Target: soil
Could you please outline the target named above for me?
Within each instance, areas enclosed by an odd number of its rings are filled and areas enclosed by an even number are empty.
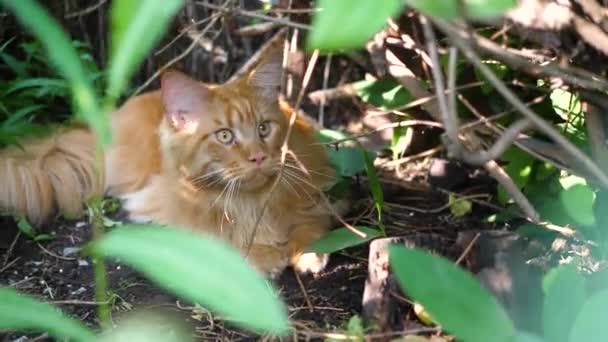
[[[73,221],[59,220],[44,231],[53,238],[45,242],[36,242],[21,233],[12,219],[5,218],[0,223],[0,285],[11,287],[60,307],[64,312],[95,329],[98,327],[97,308],[94,297],[94,285],[92,260],[79,256],[78,250],[91,240],[91,230],[89,224],[84,220]],[[362,311],[362,296],[367,274],[368,246],[353,247],[332,256],[326,269],[317,276],[300,275],[301,285],[293,271],[289,269],[274,281],[289,309],[289,314],[295,328],[293,340],[318,339],[329,333],[344,332],[348,320]],[[474,205],[472,213],[459,218],[453,217],[447,205],[447,196],[441,192],[431,191],[416,182],[395,181],[383,175],[386,209],[384,221],[391,237],[415,232],[419,234],[437,233],[447,237],[454,237],[456,233],[463,230],[492,228],[481,222],[481,218],[489,212],[484,206]],[[153,308],[176,314],[192,326],[197,340],[248,341],[260,338],[216,320],[202,308],[179,299],[160,289],[136,271],[124,265],[109,262],[107,266],[109,284],[112,294],[112,319],[118,322],[122,314],[135,310]],[[375,224],[375,213],[370,209],[373,205],[362,184],[354,194],[359,198],[354,210],[360,214],[349,218],[350,222],[360,224]],[[1,341],[47,340],[46,334],[9,333],[0,336]],[[123,220],[124,212],[112,215],[113,220]],[[424,178],[424,165],[418,169],[420,179]],[[408,318],[416,325],[416,318]]]

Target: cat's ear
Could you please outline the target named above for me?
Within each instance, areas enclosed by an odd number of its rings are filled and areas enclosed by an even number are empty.
[[[276,99],[278,96],[282,78],[283,52],[283,47],[279,44],[274,44],[265,54],[255,68],[248,74],[248,82],[250,86],[256,90],[263,96],[272,99]]]
[[[182,73],[177,71],[168,71],[163,74],[161,78],[161,95],[166,117],[168,121],[177,131],[194,132],[199,125],[201,110],[207,105],[210,94],[209,90],[206,86]]]

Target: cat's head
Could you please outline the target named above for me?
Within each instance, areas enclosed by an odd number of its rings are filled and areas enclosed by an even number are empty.
[[[237,80],[220,85],[208,85],[198,82],[179,72],[173,71],[164,74],[161,81],[161,92],[165,115],[164,121],[161,127],[161,142],[163,146],[163,161],[166,167],[173,168],[197,187],[222,189],[232,182],[237,183],[242,191],[255,190],[270,184],[279,170],[282,145],[288,125],[287,119],[280,109],[278,102],[278,94],[282,72],[282,49],[276,48],[269,51],[257,67]]]

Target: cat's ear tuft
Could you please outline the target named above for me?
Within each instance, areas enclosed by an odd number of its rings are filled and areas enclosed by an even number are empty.
[[[177,130],[191,133],[195,131],[200,121],[200,114],[204,109],[208,101],[209,95],[209,90],[206,86],[182,73],[177,71],[167,71],[161,77],[161,94],[166,118],[171,125]]]
[[[262,96],[269,98],[277,99],[282,80],[283,50],[282,45],[276,44],[267,51],[258,64],[251,72],[248,77],[248,82],[250,86],[259,91]]]

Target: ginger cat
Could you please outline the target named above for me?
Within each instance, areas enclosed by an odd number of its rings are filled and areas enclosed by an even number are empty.
[[[220,85],[202,84],[177,71],[165,73],[161,80],[161,89],[132,98],[112,114],[113,143],[105,152],[105,179],[100,180],[94,171],[94,137],[88,130],[80,128],[60,132],[49,138],[22,142],[23,149],[11,146],[0,153],[0,207],[25,215],[34,223],[40,224],[57,212],[77,213],[88,196],[101,190],[124,199],[124,207],[135,221],[176,225],[222,237],[244,253],[260,271],[274,275],[290,265],[300,272],[319,272],[324,266],[328,257],[304,252],[305,248],[330,229],[331,218],[319,191],[332,180],[333,171],[323,146],[315,144],[314,130],[299,117],[294,124],[288,142],[292,154],[287,154],[283,174],[269,198],[270,190],[281,169],[281,147],[286,136],[292,111],[278,100],[282,59],[281,49],[275,48],[268,51],[254,70],[239,79]],[[268,206],[255,231],[254,226],[267,200]]]

